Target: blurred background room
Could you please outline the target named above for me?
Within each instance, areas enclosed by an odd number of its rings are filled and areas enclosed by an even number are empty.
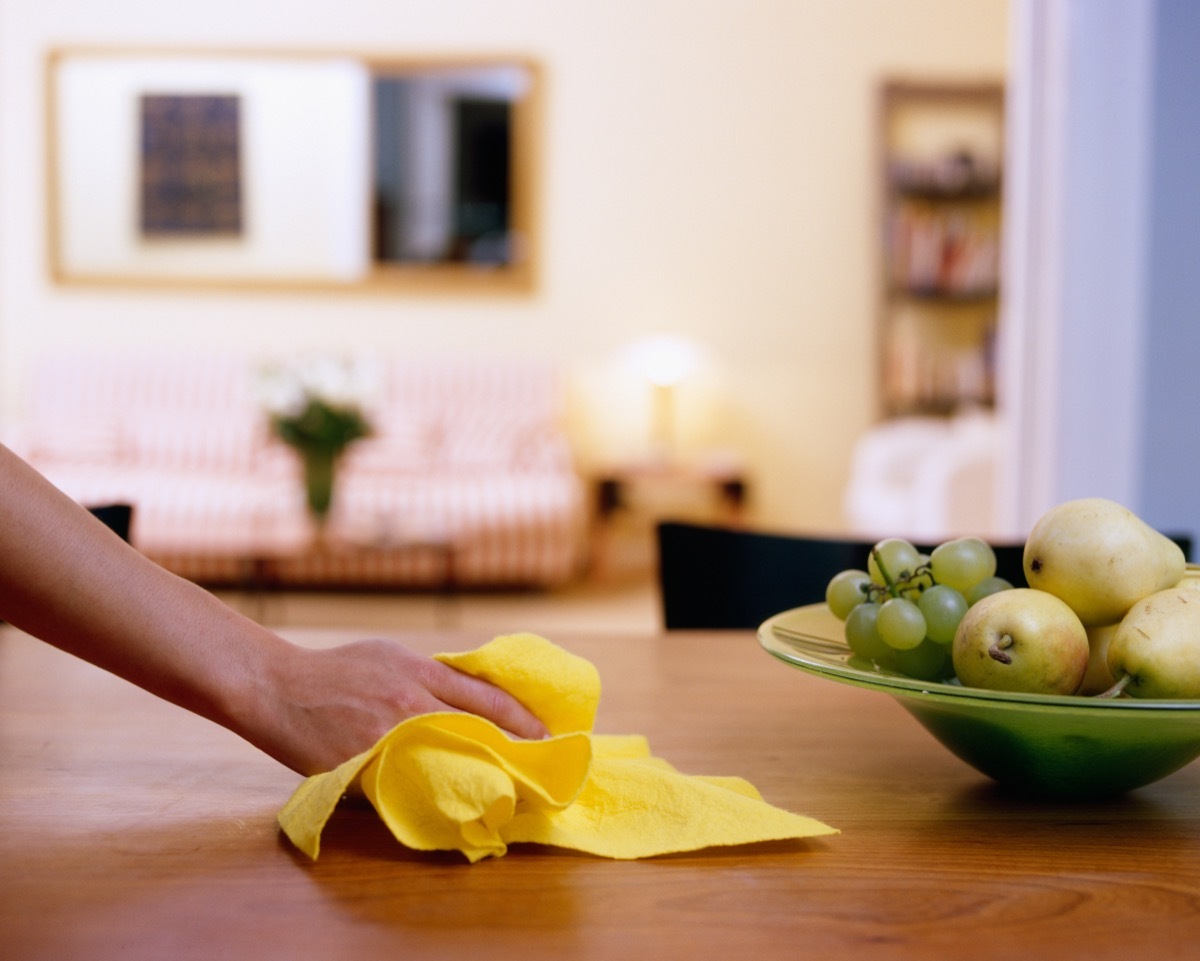
[[[270,621],[390,628],[430,620],[501,630],[572,622],[603,631],[655,627],[653,524],[669,516],[797,534],[1020,539],[1043,509],[1072,496],[1111,496],[1162,529],[1200,533],[1200,503],[1191,492],[1200,457],[1190,386],[1197,366],[1200,226],[1200,8],[1186,0],[564,0],[390,0],[210,0],[206,4],[0,0],[0,417],[5,439],[82,502],[133,501],[133,542]],[[299,445],[289,452],[260,388],[268,366],[351,359],[372,436],[349,443],[327,519],[306,502]],[[168,191],[182,180],[209,199],[197,215]],[[187,174],[156,165],[190,149],[209,160]],[[405,152],[415,129],[436,131],[437,148]],[[425,165],[416,194],[401,189]]]

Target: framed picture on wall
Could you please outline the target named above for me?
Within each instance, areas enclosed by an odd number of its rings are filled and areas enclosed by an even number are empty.
[[[140,99],[140,231],[144,237],[190,235],[239,235],[242,230],[242,201],[240,115],[240,98],[236,95],[184,94],[143,94]]]

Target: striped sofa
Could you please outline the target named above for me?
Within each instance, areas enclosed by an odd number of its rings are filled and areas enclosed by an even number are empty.
[[[379,389],[369,408],[375,432],[349,449],[340,467],[332,515],[324,538],[316,538],[305,508],[298,459],[271,435],[257,399],[258,364],[241,356],[148,350],[109,356],[61,351],[41,359],[27,377],[22,411],[4,440],[71,497],[88,505],[125,501],[135,506],[131,540],[143,553],[182,575],[213,586],[254,583],[288,587],[552,587],[569,581],[580,571],[585,553],[585,490],[562,424],[564,396],[558,373],[551,365],[524,360],[431,358],[381,361]]]

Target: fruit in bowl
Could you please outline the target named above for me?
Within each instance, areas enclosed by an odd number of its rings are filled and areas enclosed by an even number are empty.
[[[1104,693],[1112,689],[1115,681],[1108,664],[1107,655],[1109,644],[1118,624],[1110,624],[1096,627],[1087,628],[1089,643],[1089,661],[1087,671],[1077,693],[1084,695],[1094,695]]]
[[[902,538],[886,538],[872,547],[863,569],[841,571],[829,582],[826,593],[828,608],[845,623],[845,638],[851,649],[862,659],[916,677],[935,680],[954,676],[950,649],[960,622],[974,601],[1011,588],[1012,584],[996,576],[996,556],[991,546],[978,537],[962,537],[940,544],[927,557]]]
[[[1024,569],[1030,587],[1051,592],[1069,604],[1086,626],[1107,625],[1120,620],[1138,600],[1179,583],[1185,572],[1186,559],[1180,546],[1121,505],[1103,498],[1084,498],[1059,504],[1042,515],[1032,528],[1025,544]]]
[[[1115,628],[1108,645],[1106,656],[1109,672],[1115,680],[1111,693],[1123,692],[1132,696],[1150,698],[1200,698],[1200,590],[1195,581],[1188,581],[1149,596],[1136,603]]]
[[[826,603],[781,613],[760,627],[759,642],[770,653],[813,674],[889,693],[954,754],[1002,784],[1045,796],[1095,798],[1129,791],[1168,775],[1200,756],[1200,582],[1176,545],[1119,505],[1090,499],[1056,507],[1036,524],[1024,551],[1031,587],[988,583],[995,575],[991,548],[979,538],[960,538],[939,546],[926,557],[895,537],[877,544],[863,569],[831,580]],[[921,622],[912,616],[880,618],[885,607],[902,609],[909,604],[924,621],[924,636],[913,646]],[[960,601],[944,603],[954,591]]]
[[[1072,608],[1053,594],[1029,588],[1018,588],[990,595],[969,608],[956,630],[952,655],[955,674],[963,684],[989,689],[1051,694],[1073,694],[1078,691],[1087,672],[1090,654],[1087,631]]]
[[[831,611],[846,623],[846,641],[855,653],[879,667],[930,680],[953,678],[964,684],[988,689],[1097,696],[1164,696],[1147,692],[1172,690],[1177,698],[1200,696],[1200,594],[1190,609],[1186,602],[1154,606],[1152,619],[1158,640],[1133,635],[1145,625],[1119,630],[1121,622],[1151,596],[1200,583],[1187,578],[1188,566],[1182,548],[1121,505],[1101,498],[1087,498],[1058,504],[1037,520],[1024,547],[1023,564],[1030,587],[1018,588],[995,577],[996,563],[993,549],[979,537],[962,537],[940,544],[925,558],[903,538],[887,538],[872,547],[864,571],[842,571],[829,582],[825,599]],[[943,659],[925,658],[914,672],[910,650],[945,646]],[[1185,670],[1187,636],[1196,636],[1195,671]],[[1145,681],[1132,680],[1131,656]],[[1111,642],[1118,633],[1126,639],[1114,648]]]

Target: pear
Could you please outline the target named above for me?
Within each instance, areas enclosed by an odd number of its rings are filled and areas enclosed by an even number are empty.
[[[1088,665],[1083,681],[1077,693],[1086,696],[1096,695],[1106,692],[1116,683],[1108,664],[1108,651],[1112,637],[1120,623],[1087,628],[1090,653]]]
[[[1118,623],[1138,600],[1177,584],[1184,574],[1186,559],[1181,548],[1121,504],[1102,498],[1085,498],[1062,503],[1042,515],[1031,530],[1024,549],[1023,564],[1029,587],[1050,592],[1065,601],[1087,627]]]
[[[1121,691],[1138,698],[1200,698],[1200,592],[1194,579],[1188,579],[1177,586],[1156,592],[1136,603],[1116,628],[1108,645],[1108,666],[1117,683],[1112,693]]]
[[[952,656],[955,673],[963,685],[997,690],[1051,694],[1077,694],[1087,669],[1090,651],[1086,630],[1075,613],[1065,602],[1048,593],[1028,588],[1015,588],[988,595],[970,607],[959,624],[953,641]]]

